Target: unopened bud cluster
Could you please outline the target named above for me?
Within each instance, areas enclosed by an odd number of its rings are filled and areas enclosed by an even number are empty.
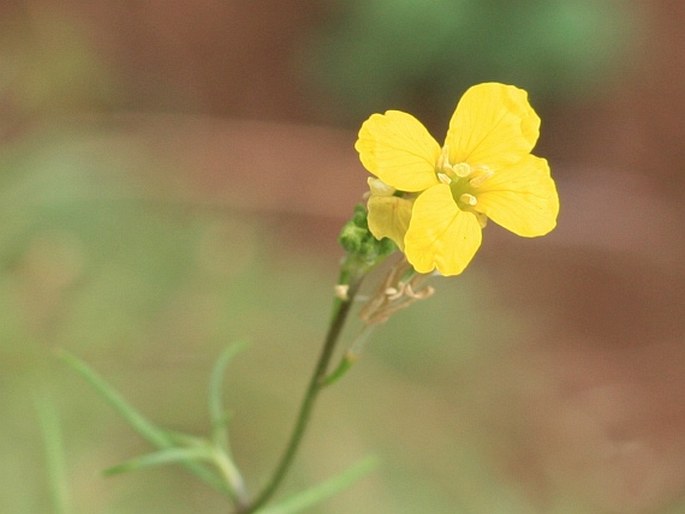
[[[379,240],[374,237],[369,230],[367,220],[367,210],[363,204],[359,204],[355,206],[353,217],[343,226],[338,240],[349,256],[354,256],[366,264],[370,266],[376,263],[396,250],[396,246],[390,239],[386,238]]]

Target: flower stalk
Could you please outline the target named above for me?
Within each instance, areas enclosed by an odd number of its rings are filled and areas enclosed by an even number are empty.
[[[346,286],[346,293],[344,298],[336,296],[334,303],[333,316],[326,335],[319,358],[306,390],[295,424],[285,449],[277,466],[269,481],[258,496],[244,508],[240,508],[237,512],[241,514],[250,514],[255,512],[271,499],[286,476],[290,468],[302,441],[311,417],[316,400],[321,390],[328,385],[327,377],[329,366],[353,302],[366,272],[354,266],[347,266],[343,263],[340,284]]]

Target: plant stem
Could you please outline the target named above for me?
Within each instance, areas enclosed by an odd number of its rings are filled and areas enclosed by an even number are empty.
[[[243,514],[250,514],[256,511],[271,499],[285,477],[291,465],[298,450],[309,422],[318,393],[325,387],[328,368],[341,332],[362,279],[363,275],[350,274],[344,271],[341,277],[341,283],[349,285],[345,299],[336,299],[334,306],[333,315],[319,358],[301,404],[299,413],[286,448],[270,480],[258,496],[247,506],[240,508],[237,512]]]

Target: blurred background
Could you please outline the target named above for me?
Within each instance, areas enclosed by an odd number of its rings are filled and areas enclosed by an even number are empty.
[[[175,429],[204,435],[208,428],[206,392],[210,366],[228,343],[245,339],[251,345],[233,362],[226,380],[235,455],[254,491],[266,480],[283,446],[325,330],[339,256],[337,232],[365,190],[366,175],[353,149],[357,128],[370,113],[393,108],[415,113],[441,141],[457,99],[473,83],[492,80],[524,86],[544,123],[536,154],[549,158],[562,200],[558,230],[546,238],[524,241],[490,224],[481,251],[463,277],[435,281],[436,295],[391,320],[374,334],[364,357],[341,383],[326,391],[283,495],[331,476],[370,454],[380,457],[380,467],[344,493],[308,511],[314,513],[685,513],[685,249],[683,197],[685,190],[685,3],[675,0],[328,0],[65,1],[7,0],[0,4],[0,417],[0,513],[52,513],[39,405],[52,405],[60,423],[70,514],[228,512],[224,500],[174,466],[104,479],[100,471],[150,449],[77,375],[54,357],[56,348],[65,348],[86,360],[154,421]]]

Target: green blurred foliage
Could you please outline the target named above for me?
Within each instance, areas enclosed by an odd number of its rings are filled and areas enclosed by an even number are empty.
[[[505,0],[355,0],[338,3],[336,13],[303,52],[304,66],[318,84],[337,99],[338,115],[348,120],[358,120],[371,112],[390,108],[416,108],[417,104],[429,114],[442,111],[445,105],[454,105],[461,91],[475,83],[489,81],[512,83],[529,90],[539,100],[551,97],[556,100],[584,95],[610,77],[628,51],[637,26],[630,9],[625,3],[584,0],[526,0],[513,2]]]

